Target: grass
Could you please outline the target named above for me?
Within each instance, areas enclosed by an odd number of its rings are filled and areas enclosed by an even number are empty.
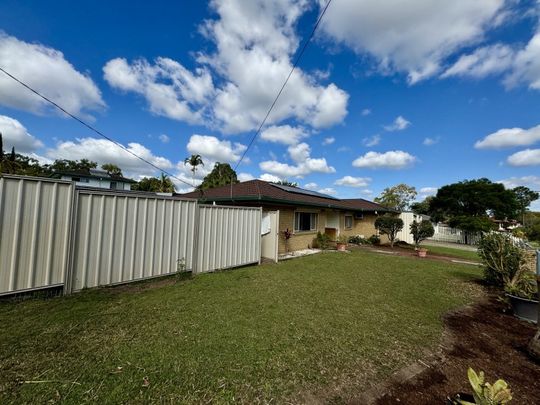
[[[356,393],[418,357],[426,350],[435,346],[442,332],[442,314],[473,299],[474,294],[464,286],[480,276],[478,268],[442,262],[381,255],[363,250],[348,254],[325,253],[274,264],[203,275],[170,283],[157,281],[122,287],[86,291],[69,297],[0,303],[0,403],[42,403],[59,401],[76,404],[83,402],[121,403],[260,402],[308,401],[315,396],[338,401]]]
[[[462,249],[439,246],[431,246],[427,244],[422,244],[422,247],[428,248],[428,254],[431,253],[437,255],[452,257],[473,261],[481,261],[477,251],[467,250]]]

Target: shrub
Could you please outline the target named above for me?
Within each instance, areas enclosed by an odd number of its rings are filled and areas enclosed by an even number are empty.
[[[324,233],[318,232],[317,235],[317,239],[316,237],[318,247],[323,250],[327,250],[329,248],[330,238],[326,233]]]
[[[402,219],[393,215],[385,215],[378,217],[375,221],[375,228],[378,229],[381,234],[386,234],[390,242],[390,246],[393,247],[398,232],[402,230],[404,224]]]
[[[339,235],[337,239],[337,243],[343,244],[347,244],[348,242],[348,237],[345,235]]]
[[[358,245],[365,244],[369,244],[368,240],[362,236],[360,235],[357,235],[349,237],[348,242],[349,243]]]
[[[377,235],[371,235],[367,240],[368,243],[374,245],[379,245],[380,243],[380,237]]]
[[[524,232],[527,238],[532,241],[540,241],[540,221],[537,221],[537,222],[527,226],[524,228]]]
[[[489,284],[495,285],[499,287],[504,288],[514,277],[519,272],[523,262],[523,254],[521,250],[513,244],[509,236],[499,233],[494,232],[484,235],[478,245],[478,253],[484,263],[484,280]]]
[[[426,221],[417,222],[415,219],[410,226],[410,233],[413,237],[414,242],[416,247],[418,248],[419,244],[424,240],[428,238],[433,236],[435,231],[433,226],[431,222],[426,220]]]

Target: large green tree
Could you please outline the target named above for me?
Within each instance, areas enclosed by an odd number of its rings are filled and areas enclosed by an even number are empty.
[[[529,189],[528,187],[523,186],[519,186],[512,189],[515,195],[517,202],[519,212],[521,215],[522,224],[525,225],[525,215],[531,203],[539,199],[540,195],[539,193]]]
[[[396,216],[390,214],[386,214],[381,216],[376,219],[374,224],[376,229],[382,234],[387,234],[391,247],[393,248],[398,232],[403,229],[404,223],[402,219]]]
[[[487,231],[493,226],[488,217],[492,216],[496,219],[506,219],[515,218],[519,210],[518,203],[514,192],[505,188],[503,184],[492,182],[488,179],[483,178],[474,180],[467,180],[441,187],[434,198],[430,202],[429,213],[434,221],[447,221],[451,226],[472,232]]]
[[[204,178],[202,184],[197,188],[203,190],[231,184],[235,184],[239,183],[236,172],[232,168],[228,163],[223,163],[217,162],[214,167],[212,171]]]
[[[123,176],[122,169],[118,166],[112,163],[106,163],[101,165],[101,169],[105,170],[106,171],[111,175],[116,176]]]
[[[280,180],[276,182],[275,183],[275,184],[287,186],[292,187],[298,187],[298,183],[297,182],[293,182],[286,180]]]
[[[88,173],[90,169],[94,169],[98,166],[97,162],[91,161],[87,159],[75,160],[61,159],[57,159],[51,164],[45,165],[44,168],[45,170],[53,172],[79,172]]]
[[[409,208],[412,201],[416,198],[417,192],[415,187],[409,186],[403,183],[391,187],[385,188],[381,194],[381,195],[375,198],[375,202],[376,202],[388,208],[393,209],[399,211],[403,211]]]
[[[429,215],[430,209],[430,203],[433,199],[435,197],[431,196],[427,196],[423,201],[419,202],[411,203],[410,208],[414,213],[422,215]]]

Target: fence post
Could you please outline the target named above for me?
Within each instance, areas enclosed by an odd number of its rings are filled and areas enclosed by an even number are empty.
[[[64,269],[65,275],[63,294],[66,295],[72,294],[73,290],[74,266],[73,267],[75,248],[75,242],[77,231],[77,221],[79,197],[79,193],[74,183],[73,185],[72,200],[70,212],[69,238],[67,252],[66,268]]]
[[[199,240],[200,208],[199,202],[196,201],[195,209],[194,214],[194,229],[192,253],[192,274],[197,274],[199,270],[198,265]]]

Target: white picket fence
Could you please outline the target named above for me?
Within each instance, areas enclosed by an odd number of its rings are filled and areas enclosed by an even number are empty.
[[[446,225],[442,224],[434,224],[435,232],[433,236],[427,240],[442,242],[453,243],[471,245],[476,245],[480,240],[483,234],[464,231],[456,228],[452,228]]]

